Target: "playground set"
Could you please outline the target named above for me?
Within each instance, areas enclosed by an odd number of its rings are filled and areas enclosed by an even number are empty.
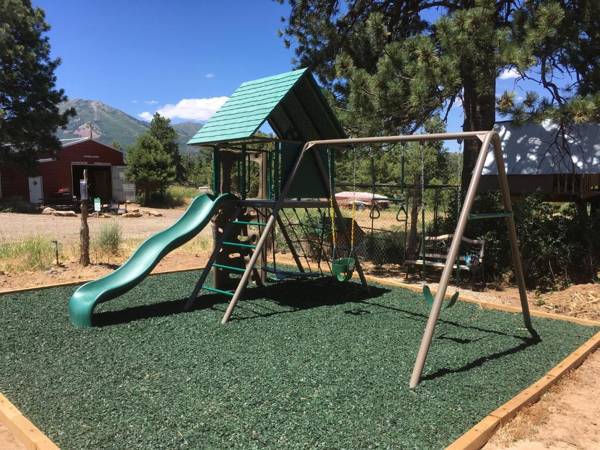
[[[411,389],[419,383],[452,273],[460,261],[460,248],[468,220],[501,219],[506,222],[511,246],[514,273],[519,289],[523,320],[530,334],[536,338],[530,317],[509,190],[498,135],[493,131],[348,138],[309,71],[303,69],[243,83],[220,109],[188,143],[212,151],[213,171],[213,193],[196,197],[181,218],[168,229],[151,237],[143,243],[123,266],[107,276],[81,286],[68,301],[71,323],[78,327],[92,327],[93,310],[97,305],[124,294],[142,281],[166,254],[189,240],[211,223],[215,247],[185,305],[188,310],[202,300],[201,291],[229,297],[229,303],[222,320],[223,325],[229,321],[237,304],[250,284],[263,287],[284,279],[330,278],[334,282],[345,283],[356,275],[363,290],[370,289],[361,264],[356,237],[362,232],[356,220],[357,201],[350,202],[351,217],[344,217],[336,198],[335,155],[362,145],[370,146],[375,153],[381,146],[458,139],[475,139],[481,141],[481,148],[469,186],[464,198],[454,233],[445,238],[450,242],[447,253],[438,263],[443,269],[435,299],[428,288],[424,287],[424,296],[431,306],[410,381]],[[470,214],[484,165],[490,147],[497,164],[499,184],[503,201],[503,210],[481,214]],[[294,270],[278,268],[274,247],[280,235],[297,265]],[[447,306],[452,306],[458,297],[456,292]],[[310,260],[316,261],[317,270],[311,270]],[[269,125],[272,134],[261,133]],[[304,231],[303,236],[295,231],[299,227]],[[206,283],[212,272],[212,283]]]
[[[146,240],[121,267],[104,278],[79,286],[57,286],[0,295],[0,420],[30,448],[256,448],[445,448],[478,448],[521,407],[535,399],[600,345],[599,323],[534,311],[535,331],[531,323],[499,138],[493,131],[347,139],[309,71],[302,70],[244,83],[190,142],[213,152],[213,193],[196,197],[177,223]],[[454,228],[440,228],[415,204],[457,194],[454,186],[427,185],[422,164],[420,185],[412,163],[410,183],[378,184],[374,176],[369,184],[355,175],[360,162],[373,165],[380,151],[401,158],[404,145],[416,156],[427,141],[477,139],[483,143],[468,190],[463,194]],[[465,256],[464,245],[476,246],[479,259],[483,259],[483,243],[464,235],[468,220],[502,219],[507,225],[522,308],[478,301],[446,294],[452,273],[474,266]],[[397,228],[421,229],[421,244],[410,265],[443,269],[435,297],[426,285],[422,295],[393,280],[366,276],[361,269],[369,263],[370,239],[387,232],[380,216],[392,218]],[[215,244],[207,264],[201,269],[147,276],[167,253],[188,241],[211,225]],[[484,161],[492,154],[496,159],[504,207],[502,211],[471,214]],[[371,190],[370,196],[356,196],[357,189]],[[221,327],[231,319],[235,307],[235,325]],[[273,135],[264,134],[267,122]],[[334,195],[346,189],[345,197]]]

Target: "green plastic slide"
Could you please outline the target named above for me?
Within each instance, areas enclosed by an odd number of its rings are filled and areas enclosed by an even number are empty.
[[[163,257],[176,248],[184,244],[201,231],[209,222],[211,218],[226,202],[230,202],[236,199],[232,194],[224,194],[217,196],[206,194],[195,198],[181,218],[169,228],[152,236],[142,243],[129,259],[120,267],[112,273],[95,281],[89,282],[78,288],[69,301],[69,313],[71,322],[78,327],[90,327],[92,323],[92,314],[96,305],[119,296],[136,286],[147,276]]]

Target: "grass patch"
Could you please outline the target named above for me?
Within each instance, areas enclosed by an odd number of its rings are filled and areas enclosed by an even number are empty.
[[[0,269],[7,272],[17,273],[27,271],[45,270],[51,267],[55,260],[55,248],[53,243],[49,238],[39,235],[29,237],[20,241],[0,242]]]
[[[190,203],[193,198],[199,195],[199,190],[195,187],[179,185],[173,185],[168,187],[167,191],[167,195],[169,195],[173,202],[182,205],[186,205]]]
[[[166,192],[162,193],[155,193],[145,202],[145,206],[160,208],[172,208],[184,206],[189,204],[193,198],[200,194],[199,193],[198,188],[180,185],[172,185],[167,188]]]
[[[557,321],[533,319],[542,341],[530,341],[519,315],[483,310],[475,305],[459,303],[452,309],[444,310],[426,367],[424,382],[415,391],[408,390],[408,381],[429,308],[411,291],[374,287],[368,297],[353,283],[295,282],[248,291],[248,298],[239,304],[232,323],[224,327],[218,323],[227,305],[223,296],[204,295],[193,312],[183,313],[182,305],[197,279],[198,271],[149,277],[141,285],[118,299],[101,305],[95,319],[100,326],[84,330],[74,329],[68,322],[66,303],[74,288],[57,288],[0,297],[0,390],[63,449],[108,448],[416,448],[442,448],[492,410],[535,381],[597,331],[592,328]]]

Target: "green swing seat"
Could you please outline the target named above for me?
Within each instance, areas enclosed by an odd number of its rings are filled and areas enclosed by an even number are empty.
[[[336,259],[332,261],[331,270],[333,274],[338,281],[343,282],[350,280],[353,274],[355,262],[354,258],[350,257],[342,258]]]

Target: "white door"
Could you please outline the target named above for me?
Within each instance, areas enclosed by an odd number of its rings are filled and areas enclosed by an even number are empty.
[[[35,177],[28,177],[29,191],[29,201],[34,204],[38,204],[43,203],[43,191],[42,176]]]

